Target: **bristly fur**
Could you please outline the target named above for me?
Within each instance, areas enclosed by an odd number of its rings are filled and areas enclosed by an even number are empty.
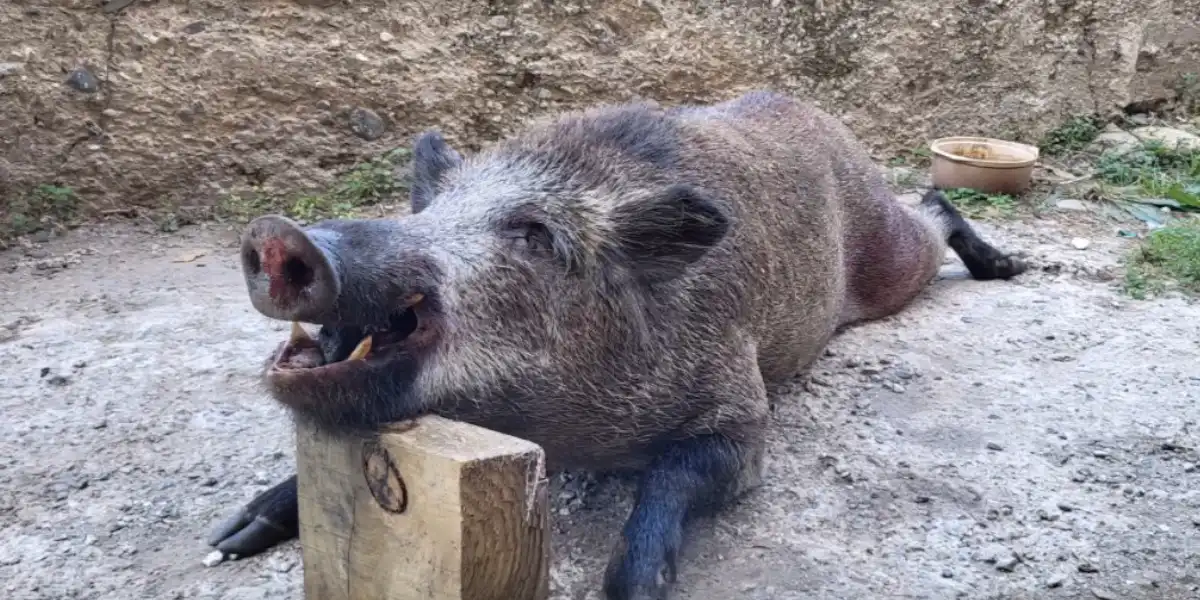
[[[645,469],[644,485],[605,583],[612,599],[657,597],[672,570],[682,520],[695,506],[733,497],[757,481],[769,411],[766,391],[807,367],[841,326],[894,314],[912,301],[935,275],[948,243],[979,279],[1008,278],[1025,266],[982,241],[943,196],[933,192],[915,210],[897,203],[878,168],[844,124],[818,109],[778,94],[757,91],[716,105],[662,108],[650,102],[605,106],[544,120],[478,154],[463,158],[432,131],[419,136],[414,146],[413,216],[392,220],[347,221],[316,224],[308,230],[341,279],[342,293],[327,311],[325,342],[341,359],[352,347],[331,338],[385,320],[398,301],[418,292],[429,298],[434,341],[362,372],[355,380],[272,388],[275,398],[331,428],[366,428],[432,411],[532,440],[545,448],[550,468]]]

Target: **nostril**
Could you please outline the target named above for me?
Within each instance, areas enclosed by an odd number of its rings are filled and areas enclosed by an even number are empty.
[[[244,264],[251,275],[256,275],[260,273],[261,269],[261,259],[259,254],[256,250],[251,248],[246,250],[244,254]]]
[[[310,267],[297,257],[291,257],[284,263],[283,272],[286,281],[291,285],[299,287],[304,287],[308,285],[313,281],[314,273]]]

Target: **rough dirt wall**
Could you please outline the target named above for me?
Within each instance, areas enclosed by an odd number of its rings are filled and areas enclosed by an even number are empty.
[[[879,151],[911,146],[936,135],[986,133],[1033,139],[1070,114],[1113,110],[1133,102],[1169,98],[1179,75],[1200,70],[1200,0],[832,0],[733,2],[650,0],[541,1],[481,0],[5,0],[0,3],[0,200],[42,183],[72,186],[91,206],[204,204],[242,186],[259,185],[278,193],[321,184],[360,157],[407,143],[414,132],[435,125],[467,149],[495,138],[542,112],[640,96],[667,102],[719,100],[751,88],[772,87],[812,99],[838,114]]]

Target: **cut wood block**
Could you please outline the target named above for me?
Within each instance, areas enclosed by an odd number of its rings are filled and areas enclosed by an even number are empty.
[[[333,435],[297,420],[297,449],[300,536],[306,600],[545,600],[548,596],[549,543],[547,486],[543,449],[531,442],[460,422],[430,416],[370,439]]]

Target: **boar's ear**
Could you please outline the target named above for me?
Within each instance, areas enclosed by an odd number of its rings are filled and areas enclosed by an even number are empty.
[[[438,192],[441,178],[447,171],[462,162],[462,156],[448,145],[440,133],[434,130],[428,130],[421,133],[416,139],[413,151],[411,193],[410,198],[413,215],[424,209]]]
[[[726,209],[711,195],[691,185],[677,184],[669,187],[662,193],[643,201],[614,208],[613,216],[618,248],[624,261],[630,263],[638,278],[647,283],[665,282],[681,274],[686,267],[700,258],[725,237],[730,227],[730,217]]]

